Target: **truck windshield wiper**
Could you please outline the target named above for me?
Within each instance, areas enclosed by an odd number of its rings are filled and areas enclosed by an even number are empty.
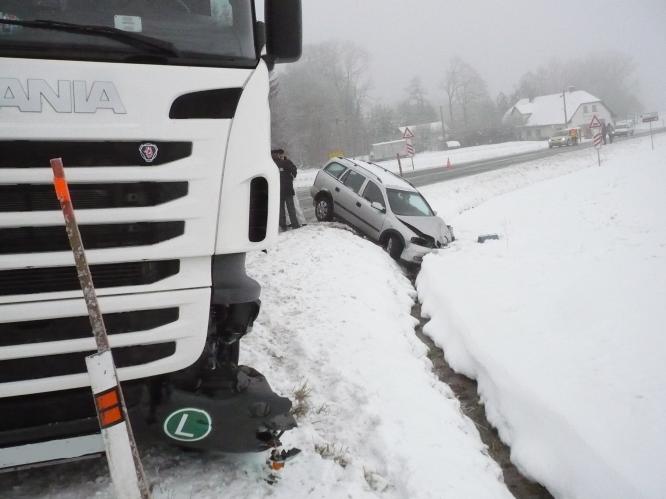
[[[134,47],[149,49],[167,55],[175,57],[179,57],[179,53],[172,43],[155,38],[131,32],[124,31],[114,27],[94,25],[84,25],[62,22],[47,20],[22,20],[0,19],[0,24],[12,25],[38,29],[50,30],[84,34],[95,36],[107,37]]]

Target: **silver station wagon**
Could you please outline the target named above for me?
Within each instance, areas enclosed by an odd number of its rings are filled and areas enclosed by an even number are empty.
[[[334,158],[319,171],[311,190],[316,216],[319,221],[330,221],[336,218],[350,224],[367,237],[380,244],[394,259],[420,264],[424,255],[447,245],[454,240],[452,229],[433,211],[428,203],[415,187],[402,178],[375,164],[344,158]]]

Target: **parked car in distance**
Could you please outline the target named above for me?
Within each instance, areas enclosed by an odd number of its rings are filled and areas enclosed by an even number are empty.
[[[567,146],[578,145],[578,137],[580,136],[577,129],[564,129],[556,132],[548,139],[549,148]]]
[[[311,190],[316,216],[319,221],[330,221],[337,218],[356,228],[360,232],[379,244],[395,259],[413,263],[420,263],[426,254],[446,246],[454,240],[452,228],[437,216],[423,196],[406,180],[375,164],[344,158],[333,158],[318,172]]]
[[[634,126],[633,121],[629,120],[624,120],[616,122],[615,127],[613,133],[614,136],[634,136]]]

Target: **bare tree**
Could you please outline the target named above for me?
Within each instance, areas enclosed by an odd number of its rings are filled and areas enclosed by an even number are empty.
[[[291,66],[279,75],[279,90],[276,95],[277,102],[272,103],[273,111],[278,114],[275,119],[274,137],[288,142],[293,156],[302,162],[313,166],[321,163],[331,152],[341,150],[346,154],[355,155],[365,151],[367,144],[366,124],[364,115],[369,88],[367,73],[369,58],[364,50],[350,43],[328,42],[305,47],[303,57],[299,63]]]
[[[454,103],[458,100],[458,95],[462,85],[464,63],[460,58],[456,57],[452,59],[446,72],[444,81],[442,86],[448,98],[449,124],[451,127],[455,127],[454,112]]]
[[[381,104],[374,104],[371,108],[367,116],[368,143],[375,143],[399,139],[398,130],[400,124],[397,119],[397,113],[392,107]]]
[[[427,97],[427,93],[419,77],[413,77],[405,89],[406,97],[398,105],[397,112],[401,125],[412,125],[428,123],[437,120],[437,115],[436,110]]]
[[[451,62],[446,72],[445,78],[442,86],[447,95],[450,121],[450,125],[455,128],[468,130],[485,126],[495,113],[493,104],[489,96],[486,83],[475,69],[457,56]]]
[[[624,115],[630,112],[636,112],[641,110],[641,105],[636,96],[638,89],[638,84],[635,77],[636,66],[632,58],[628,55],[617,52],[592,53],[585,57],[564,62],[553,60],[533,72],[529,72],[522,76],[513,95],[512,103],[522,98],[533,98],[537,96],[561,92],[570,86],[587,91],[600,98],[618,115]]]

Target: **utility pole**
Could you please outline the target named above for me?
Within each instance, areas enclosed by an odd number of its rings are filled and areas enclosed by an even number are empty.
[[[562,93],[564,108],[564,124],[566,128],[566,126],[568,122],[567,110],[566,97],[566,88]]]
[[[440,105],[440,115],[442,130],[442,146],[446,145],[445,126],[444,117],[443,106]]]

